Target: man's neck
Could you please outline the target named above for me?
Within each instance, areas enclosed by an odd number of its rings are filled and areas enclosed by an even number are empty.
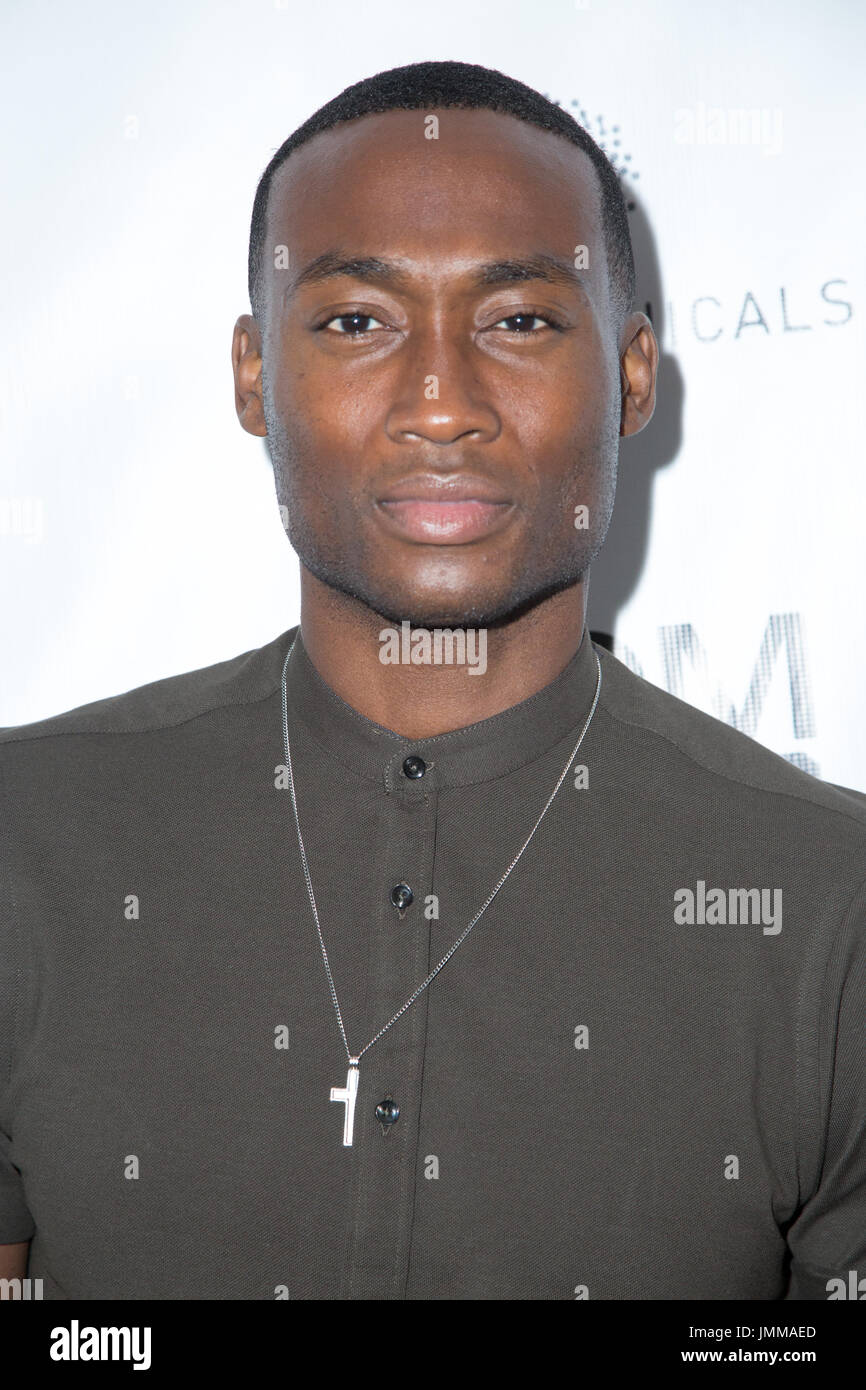
[[[507,710],[546,687],[563,671],[579,647],[585,627],[586,581],[548,598],[508,623],[488,629],[466,629],[465,653],[443,633],[439,647],[431,630],[429,651],[425,653],[413,628],[389,622],[361,603],[338,593],[320,581],[301,565],[301,635],[306,652],[321,678],[345,703],[375,723],[410,739],[428,738],[473,724]],[[383,642],[379,635],[387,628],[394,635]]]

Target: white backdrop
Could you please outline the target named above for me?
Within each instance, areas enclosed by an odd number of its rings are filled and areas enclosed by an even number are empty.
[[[234,319],[246,309],[247,233],[256,180],[275,149],[311,112],[350,83],[396,64],[444,57],[484,63],[525,81],[572,110],[618,159],[630,202],[642,306],[649,304],[663,352],[655,420],[623,448],[612,532],[591,577],[590,627],[615,636],[615,652],[649,679],[732,723],[826,779],[866,790],[863,472],[859,436],[863,373],[862,73],[866,70],[866,9],[856,1],[694,4],[692,0],[565,0],[468,6],[462,0],[334,2],[318,10],[297,0],[178,0],[142,6],[99,0],[71,5],[4,2],[1,12],[4,219],[0,220],[3,332],[0,348],[0,558],[3,586],[0,725],[24,723],[261,645],[298,620],[297,562],[281,528],[265,446],[240,430],[234,411],[229,349]]]

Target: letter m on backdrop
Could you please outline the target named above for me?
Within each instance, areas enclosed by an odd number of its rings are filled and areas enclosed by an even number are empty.
[[[684,700],[686,662],[703,683],[712,714],[751,737],[755,737],[770,684],[781,660],[786,663],[792,725],[795,739],[812,738],[816,733],[813,701],[808,678],[800,613],[770,614],[763,636],[751,679],[742,708],[738,710],[718,685],[711,680],[707,655],[692,624],[671,625],[659,628],[666,687],[672,694]],[[784,754],[787,759],[813,775],[819,775],[818,763],[804,752]]]

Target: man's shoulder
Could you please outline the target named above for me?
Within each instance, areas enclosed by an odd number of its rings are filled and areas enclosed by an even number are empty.
[[[266,644],[213,664],[144,684],[128,691],[85,704],[34,722],[0,728],[0,747],[35,743],[42,740],[72,738],[83,735],[106,736],[152,732],[172,728],[211,712],[268,698],[278,686],[292,629]]]
[[[602,686],[601,703],[608,715],[622,726],[624,735],[642,743],[648,760],[665,761],[666,754],[681,767],[689,767],[697,787],[712,788],[714,799],[741,801],[747,791],[797,799],[804,811],[810,805],[820,818],[821,812],[836,812],[860,822],[866,831],[866,793],[819,779],[723,721],[711,716],[637,675],[608,650],[596,644],[602,663]]]

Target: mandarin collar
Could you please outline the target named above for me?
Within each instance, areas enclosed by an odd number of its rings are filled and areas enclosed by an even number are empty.
[[[343,766],[389,790],[419,796],[436,789],[485,783],[533,762],[572,732],[576,737],[592,706],[598,677],[596,650],[586,625],[577,652],[558,676],[535,694],[500,713],[458,729],[422,739],[410,739],[373,722],[345,702],[320,676],[304,646],[298,625],[278,639],[282,663],[294,642],[286,673],[290,741],[306,733]],[[402,765],[407,758],[421,759],[425,767],[422,777],[408,777]]]

